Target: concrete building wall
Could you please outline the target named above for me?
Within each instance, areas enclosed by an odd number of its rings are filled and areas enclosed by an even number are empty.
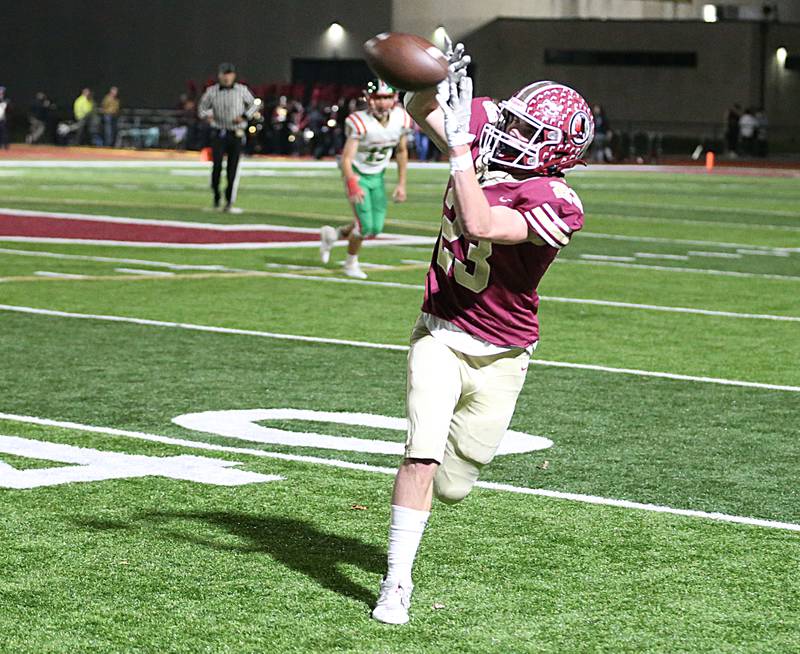
[[[490,0],[435,0],[392,0],[392,23],[395,30],[415,33],[430,37],[439,25],[444,25],[454,38],[459,38],[498,18],[574,19],[649,20],[700,20],[703,15],[703,6],[707,4],[732,5],[740,7],[743,14],[749,16],[759,16],[764,2],[760,0],[693,0],[681,1],[659,0]],[[800,22],[800,2],[796,0],[769,0],[776,8],[778,18],[785,22]]]
[[[734,102],[755,106],[759,105],[761,88],[761,26],[755,23],[723,22],[710,24],[698,22],[552,21],[499,19],[466,37],[465,42],[476,63],[476,90],[483,94],[502,98],[533,79],[554,79],[576,87],[591,101],[604,104],[611,120],[695,123],[721,123],[724,112]],[[766,107],[775,128],[800,124],[796,107],[800,106],[800,73],[777,68],[775,49],[782,44],[792,52],[800,52],[800,26],[770,25],[764,49],[766,57]],[[697,53],[697,67],[545,65],[546,48],[584,50],[691,52]]]
[[[292,57],[360,57],[362,41],[391,26],[391,0],[316,0],[312,3],[283,0],[147,0],[131,2],[101,2],[97,0],[41,0],[33,4],[19,0],[3,1],[0,35],[4,55],[0,58],[0,84],[8,86],[9,96],[26,106],[37,90],[43,90],[63,103],[74,98],[83,86],[90,86],[97,94],[104,93],[111,84],[119,84],[123,102],[129,106],[172,106],[187,80],[213,77],[219,61],[233,61],[239,66],[242,76],[256,83],[289,80]],[[337,21],[346,29],[343,41],[335,45],[325,35],[330,22]]]

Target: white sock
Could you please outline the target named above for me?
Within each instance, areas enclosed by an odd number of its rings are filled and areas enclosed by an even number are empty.
[[[396,505],[392,505],[391,524],[389,534],[388,561],[388,570],[386,578],[402,583],[411,581],[411,571],[423,533],[430,515],[430,511],[422,511]]]
[[[358,257],[359,256],[355,255],[348,254],[346,259],[346,263],[345,265],[350,267],[357,266],[358,264]]]

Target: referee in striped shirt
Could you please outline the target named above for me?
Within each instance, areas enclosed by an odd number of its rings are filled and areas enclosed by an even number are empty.
[[[233,209],[238,185],[238,165],[241,152],[245,139],[245,130],[248,121],[257,110],[258,106],[253,95],[247,86],[236,82],[236,70],[232,63],[221,63],[218,70],[218,83],[208,88],[202,96],[198,106],[198,114],[200,118],[207,121],[211,127],[211,145],[213,153],[213,165],[211,181],[215,208],[219,208],[221,197],[219,190],[223,158],[227,156],[227,165],[226,170],[227,182],[224,211],[238,213],[242,210]]]

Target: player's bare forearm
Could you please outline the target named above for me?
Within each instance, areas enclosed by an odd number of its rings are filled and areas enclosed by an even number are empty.
[[[447,152],[447,143],[444,131],[444,121],[442,111],[436,100],[436,88],[431,88],[411,94],[405,108],[415,121],[428,136],[437,148],[443,153]]]
[[[408,160],[407,136],[403,136],[398,143],[396,151],[397,172],[398,176],[397,181],[398,186],[406,187]]]
[[[486,240],[503,244],[515,244],[529,240],[530,235],[526,221],[518,211],[502,206],[490,206],[480,186],[476,175],[473,169],[469,168],[465,170],[459,170],[452,173],[456,215],[466,236],[471,239]],[[462,156],[471,157],[468,146],[459,146],[450,150],[451,158]]]
[[[358,147],[358,141],[349,137],[346,141],[342,151],[341,164],[341,168],[342,174],[345,180],[355,176],[352,166]]]

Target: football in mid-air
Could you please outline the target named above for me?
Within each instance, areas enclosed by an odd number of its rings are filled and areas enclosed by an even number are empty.
[[[386,32],[377,35],[364,43],[364,51],[367,64],[378,77],[399,90],[416,91],[434,86],[446,77],[448,72],[448,62],[441,50],[425,39],[416,35],[403,33]]]

